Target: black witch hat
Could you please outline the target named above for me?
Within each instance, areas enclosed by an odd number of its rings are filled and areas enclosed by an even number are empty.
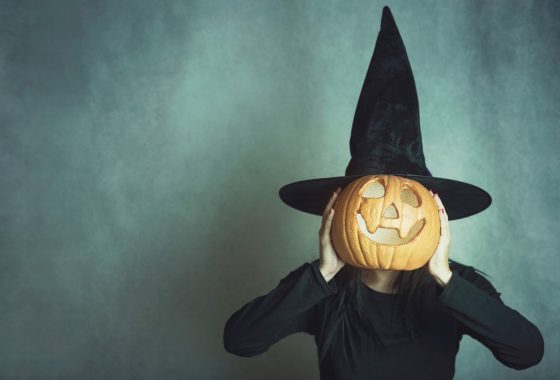
[[[482,211],[491,204],[491,196],[484,190],[471,184],[455,180],[433,176],[426,166],[423,151],[419,118],[419,108],[415,84],[405,47],[389,8],[384,6],[380,30],[355,112],[352,128],[350,142],[351,159],[346,168],[345,176],[310,179],[291,183],[284,186],[279,190],[279,196],[286,204],[301,211],[321,216],[328,201],[337,187],[343,188],[357,178],[368,175],[389,174],[409,178],[418,182],[439,195],[446,209],[449,220],[464,218]]]

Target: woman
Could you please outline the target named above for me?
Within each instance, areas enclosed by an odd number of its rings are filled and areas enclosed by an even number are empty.
[[[350,266],[341,261],[331,243],[330,232],[334,211],[332,207],[340,191],[339,187],[324,209],[320,231],[320,259],[306,263],[281,280],[278,286],[267,294],[256,298],[234,313],[226,323],[223,335],[225,350],[236,355],[248,357],[264,353],[272,345],[284,337],[300,331],[313,335],[318,349],[321,379],[453,379],[454,365],[462,335],[467,334],[487,347],[498,361],[509,367],[520,370],[540,363],[544,350],[543,338],[537,327],[519,313],[504,304],[495,288],[473,268],[448,259],[450,240],[448,221],[443,204],[437,195],[432,193],[440,210],[441,234],[436,252],[425,266],[413,271],[400,271],[365,269]]]

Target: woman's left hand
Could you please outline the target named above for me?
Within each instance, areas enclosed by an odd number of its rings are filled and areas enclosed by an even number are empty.
[[[440,227],[440,236],[438,245],[434,253],[429,261],[429,271],[439,285],[445,287],[449,281],[452,275],[449,265],[449,252],[450,238],[448,217],[443,204],[441,200],[437,194],[434,195],[430,189],[430,192],[438,205],[441,229]]]

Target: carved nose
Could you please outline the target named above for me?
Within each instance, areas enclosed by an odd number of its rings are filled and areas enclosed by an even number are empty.
[[[399,217],[398,214],[398,212],[393,202],[385,209],[383,216],[388,219],[395,219]]]

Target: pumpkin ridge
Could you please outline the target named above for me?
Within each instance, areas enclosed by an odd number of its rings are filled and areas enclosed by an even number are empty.
[[[331,237],[335,246],[339,251],[341,259],[346,263],[359,267],[398,270],[410,270],[417,269],[428,261],[437,246],[440,229],[439,211],[436,202],[423,185],[410,179],[389,175],[371,175],[361,177],[346,185],[335,206],[337,211]],[[380,228],[388,228],[394,230],[374,232]],[[413,193],[402,193],[404,187]],[[379,185],[383,185],[385,191],[381,192]],[[372,184],[375,180],[380,184]]]

